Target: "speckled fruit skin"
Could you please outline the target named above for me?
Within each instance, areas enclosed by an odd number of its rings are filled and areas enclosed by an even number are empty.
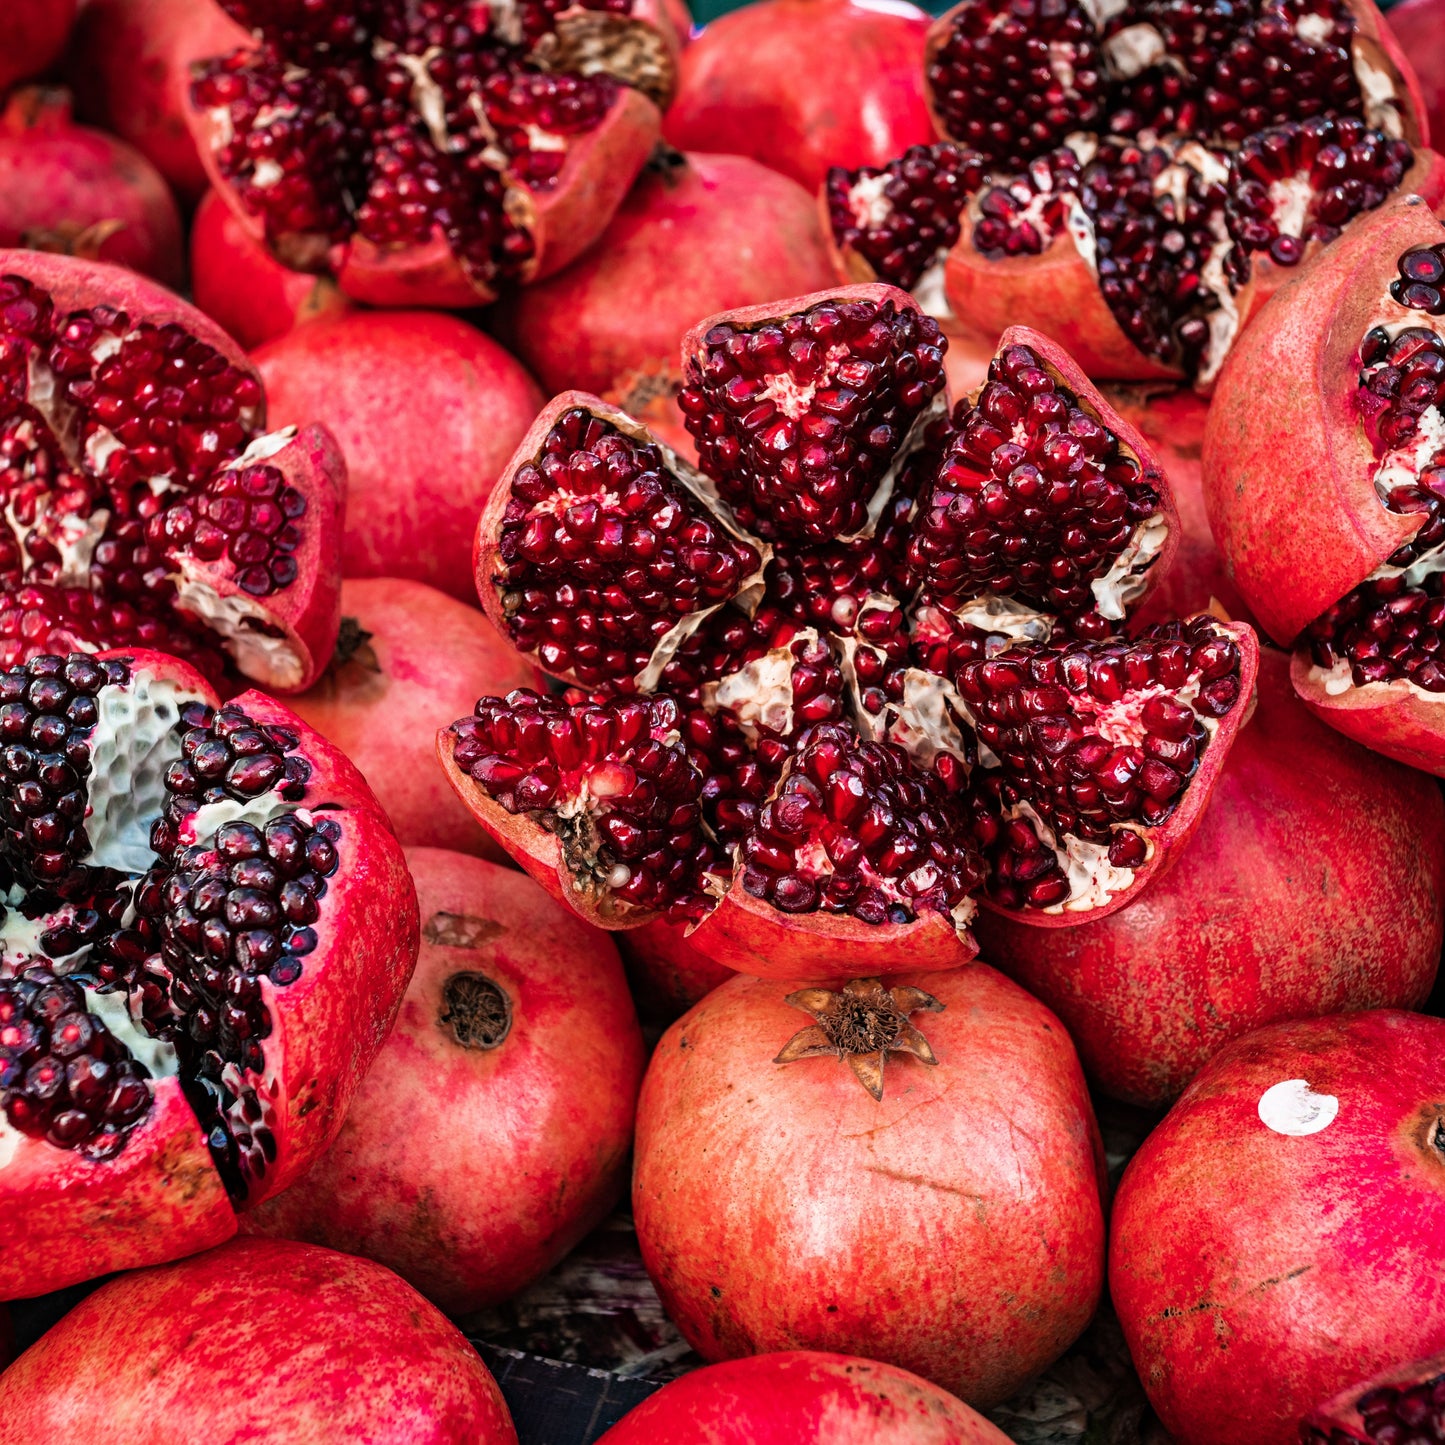
[[[348,461],[350,484],[343,555],[343,572],[352,577],[397,576],[424,582],[465,601],[475,601],[471,562],[471,532],[493,486],[541,405],[544,398],[522,366],[495,341],[455,317],[429,312],[355,313],[298,329],[258,350],[253,359],[265,382],[273,426],[304,418],[324,421],[336,436]]]
[[[1388,26],[1409,58],[1419,84],[1428,116],[1432,140],[1437,147],[1445,142],[1445,0],[1404,0],[1401,4],[1392,7],[1386,17]]]
[[[645,1060],[642,1039],[615,947],[606,935],[580,922],[523,875],[475,858],[434,849],[411,849],[407,855],[422,909],[420,958],[394,1030],[361,1087],[337,1143],[295,1187],[247,1218],[246,1231],[307,1240],[371,1258],[394,1270],[447,1312],[459,1316],[502,1301],[542,1275],[603,1219],[624,1191],[636,1099]],[[444,986],[457,973],[479,973],[502,989],[512,1005],[511,1029],[495,1048],[465,1048],[441,1018],[449,1011]]]
[[[1268,648],[1261,651],[1256,713],[1234,743],[1199,829],[1170,872],[1129,908],[1073,929],[1043,930],[989,913],[974,922],[984,956],[1045,1002],[1068,1026],[1092,1083],[1114,1097],[1145,1106],[1166,1105],[1228,1040],[1275,1021],[1354,1009],[1417,1006],[1428,994],[1439,962],[1445,906],[1445,804],[1434,781],[1352,743],[1318,721],[1293,695],[1287,655]]]
[[[278,263],[246,230],[214,192],[206,192],[197,208],[190,235],[191,284],[194,303],[249,350],[285,335],[300,324],[321,318],[338,316],[352,308],[350,302],[329,277],[293,271]]]
[[[809,1351],[784,1351],[711,1366],[676,1379],[632,1411],[602,1437],[601,1445],[795,1445],[812,1440],[835,1445],[1006,1445],[1008,1437],[959,1400],[907,1371],[858,1357]]]
[[[1049,1011],[992,969],[976,966],[885,980],[924,988],[946,1008],[912,1017],[940,1059],[934,1068],[897,1054],[887,1064],[882,1102],[875,1102],[844,1062],[830,1056],[777,1066],[772,1059],[809,1017],[783,1000],[796,985],[738,977],[714,991],[666,1033],[650,1064],[639,1107],[633,1207],[644,1260],[672,1320],[709,1362],[783,1348],[859,1352],[915,1372],[981,1408],[998,1402],[1060,1354],[1085,1326],[1098,1302],[1103,1276],[1102,1154],[1081,1070],[1063,1027]]]
[[[1340,1389],[1391,1365],[1445,1349],[1445,1272],[1440,1267],[1445,1228],[1445,1022],[1415,1014],[1380,1011],[1274,1025],[1233,1043],[1204,1069],[1129,1164],[1115,1197],[1110,1250],[1110,1289],[1133,1359],[1154,1408],[1177,1445],[1294,1445],[1301,1417]],[[1266,1127],[1258,1110],[1264,1091],[1291,1079],[1338,1100],[1338,1116],[1320,1131],[1295,1137]]]
[[[376,1264],[310,1246],[270,1240],[238,1240],[194,1259],[113,1279],[73,1309],[0,1378],[0,1443],[13,1445],[83,1437],[90,1445],[168,1445],[177,1440],[236,1445],[513,1445],[518,1439],[495,1381],[457,1328],[404,1282]]]
[[[76,14],[77,0],[9,0],[0,11],[0,94],[19,81],[43,73],[57,60],[63,51]]]
[[[924,95],[923,49],[929,23],[927,14],[902,0],[762,0],[712,21],[683,53],[677,94],[663,124],[664,139],[681,150],[723,152],[747,155],[799,181],[811,194],[821,185],[830,166],[883,165],[914,144],[928,144],[935,138]]]
[[[639,385],[654,389],[679,382],[678,359],[682,336],[696,318],[828,286],[833,275],[814,199],[798,183],[744,156],[699,154],[684,158],[665,151],[646,168],[596,246],[560,274],[517,292],[504,306],[499,330],[550,393],[575,388],[602,394],[615,393],[624,408]]]
[[[369,641],[347,659],[338,656],[309,692],[287,700],[296,712],[350,757],[370,783],[402,844],[453,849],[505,862],[505,855],[465,809],[435,761],[435,730],[470,712],[479,696],[541,685],[539,676],[499,635],[481,612],[423,583],[399,578],[363,578],[342,582],[341,614],[370,635]]]

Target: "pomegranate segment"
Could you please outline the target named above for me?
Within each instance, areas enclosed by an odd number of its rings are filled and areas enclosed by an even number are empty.
[[[118,267],[13,250],[0,253],[0,481],[9,525],[0,534],[3,646],[10,662],[63,648],[91,649],[136,644],[174,649],[218,681],[223,650],[244,674],[282,692],[305,687],[327,662],[339,623],[339,539],[345,467],[331,435],[317,426],[264,433],[264,393],[254,372],[231,340],[179,299]]]
[[[1445,1353],[1386,1372],[1365,1383],[1348,1389],[1312,1413],[1301,1431],[1302,1445],[1352,1445],[1356,1442],[1384,1445],[1399,1441],[1404,1445],[1437,1445],[1445,1440]]]
[[[198,673],[160,654],[40,656],[0,675],[0,808],[9,910],[0,925],[0,1194],[15,1225],[0,1246],[0,1298],[39,1293],[106,1271],[176,1257],[230,1236],[238,1208],[284,1188],[329,1143],[397,1005],[416,952],[416,906],[398,844],[352,765],[279,704],[253,692],[221,707]],[[361,918],[388,920],[362,935]]]
[[[225,10],[253,32],[254,43],[199,65],[191,92],[191,125],[211,182],[283,263],[298,270],[334,270],[344,291],[370,304],[462,307],[495,298],[500,288],[558,270],[598,238],[659,136],[660,115],[675,82],[675,39],[662,21],[631,0],[592,0],[580,5],[537,0],[509,9],[398,0],[282,11],[253,0],[226,0]]]

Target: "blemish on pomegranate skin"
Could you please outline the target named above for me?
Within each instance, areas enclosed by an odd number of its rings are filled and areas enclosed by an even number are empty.
[[[1332,1124],[1339,1112],[1339,1100],[1335,1095],[1314,1093],[1305,1079],[1293,1079],[1279,1082],[1266,1090],[1259,1100],[1258,1115],[1266,1127],[1279,1134],[1292,1137],[1302,1137],[1318,1133]]]

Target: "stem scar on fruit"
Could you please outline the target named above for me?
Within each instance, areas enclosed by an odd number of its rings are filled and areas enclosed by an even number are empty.
[[[795,1034],[773,1060],[778,1064],[831,1055],[845,1060],[874,1100],[882,1100],[884,1067],[888,1053],[907,1053],[932,1066],[939,1062],[926,1038],[908,1021],[908,1014],[921,1010],[940,1013],[946,1005],[921,989],[905,986],[886,988],[878,977],[850,980],[840,992],[814,987],[787,994],[785,1002],[812,1015],[815,1021]]]

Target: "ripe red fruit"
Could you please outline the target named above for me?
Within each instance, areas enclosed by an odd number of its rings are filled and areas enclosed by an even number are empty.
[[[1269,648],[1261,652],[1256,710],[1228,756],[1199,829],[1167,875],[1129,908],[1073,929],[1045,930],[987,913],[974,924],[984,954],[1058,1013],[1070,1031],[1092,1083],[1114,1097],[1153,1108],[1169,1103],[1209,1058],[1231,1039],[1278,1020],[1356,1009],[1417,1007],[1429,993],[1440,957],[1445,896],[1445,804],[1432,780],[1369,752],[1322,725],[1293,695],[1287,656]]]
[[[813,197],[791,179],[743,156],[699,154],[685,157],[660,147],[595,247],[559,275],[519,291],[505,305],[500,331],[551,393],[576,388],[617,396],[623,406],[634,411],[656,392],[677,389],[679,347],[692,318],[825,287],[834,279]]]
[[[1384,754],[1430,771],[1445,772],[1445,668],[1435,659],[1445,618],[1441,563],[1445,555],[1445,228],[1416,197],[1370,215],[1271,302],[1267,316],[1243,338],[1222,374],[1206,428],[1203,473],[1211,522],[1239,590],[1266,632],[1283,645],[1298,642],[1292,674],[1297,692],[1330,725]]]
[[[1420,1445],[1436,1445],[1445,1439],[1445,1354],[1389,1369],[1369,1380],[1351,1386],[1313,1412],[1301,1437],[1305,1445],[1348,1445],[1352,1442],[1416,1441]]]
[[[398,844],[356,768],[284,707],[255,691],[221,705],[194,671],[157,653],[39,658],[0,675],[0,736],[6,744],[0,798],[8,819],[7,863],[19,895],[0,932],[0,1203],[8,1224],[0,1239],[0,1298],[28,1297],[115,1270],[177,1258],[234,1234],[237,1211],[287,1187],[327,1148],[396,1011],[417,951],[416,899]]]
[[[516,1445],[517,1437],[498,1386],[458,1329],[403,1281],[369,1261],[282,1241],[240,1240],[197,1258],[112,1279],[79,1304],[0,1378],[0,1441],[7,1445],[65,1438],[83,1417],[85,1438],[95,1445],[139,1445],[166,1440],[206,1441],[210,1445],[290,1445],[303,1441],[365,1441],[375,1445]]]
[[[73,122],[69,92],[35,87],[14,92],[0,115],[0,246],[54,251],[121,264],[175,288],[181,285],[184,273],[180,214],[164,180],[140,153],[113,137]]]
[[[1059,1355],[1087,1324],[1098,1300],[1103,1274],[1102,1154],[1078,1060],[1060,1024],[1045,1008],[990,968],[975,965],[946,972],[852,983],[841,994],[740,977],[720,986],[666,1033],[649,1066],[639,1107],[633,1206],[643,1258],[669,1314],[695,1349],[711,1361],[782,1348],[861,1352],[920,1374],[980,1407],[998,1402]]]
[[[1445,142],[1445,7],[1440,0],[1405,0],[1390,9],[1386,22],[1414,68],[1421,90],[1432,134],[1437,144]]]
[[[923,93],[922,59],[929,18],[912,4],[859,0],[760,0],[711,21],[682,55],[677,95],[663,122],[666,139],[680,150],[745,155],[791,177],[813,192],[833,165],[852,167],[880,164],[910,145],[931,140],[932,130]]]
[[[788,1445],[805,1440],[827,1440],[830,1445],[1006,1445],[1008,1437],[954,1397],[906,1371],[867,1359],[812,1351],[782,1351],[695,1370],[674,1381],[634,1409],[602,1437],[602,1445]]]
[[[1445,1293],[1441,1289],[1438,1242],[1445,1237],[1445,1022],[1414,1014],[1381,1011],[1278,1024],[1232,1043],[1208,1064],[1130,1162],[1114,1200],[1110,1253],[1110,1289],[1134,1363],[1163,1426],[1180,1445],[1294,1445],[1306,1413],[1340,1389],[1393,1364],[1445,1350]]]
[[[0,541],[0,666],[43,653],[137,645],[172,652],[217,679],[226,653],[244,675],[277,691],[301,691],[321,671],[334,645],[339,618],[339,557],[346,470],[331,434],[299,417],[300,427],[267,431],[265,397],[255,371],[231,339],[177,296],[121,267],[28,251],[0,251],[0,485],[11,524]]]
[[[401,577],[425,582],[466,601],[475,598],[470,550],[475,519],[543,400],[526,371],[495,341],[455,317],[426,312],[353,313],[298,329],[259,349],[254,358],[277,423],[315,417],[332,429],[346,458],[350,482],[342,561],[350,577]]]
[[[284,335],[302,323],[343,314],[352,305],[331,278],[291,270],[278,263],[245,229],[215,192],[205,193],[197,209],[190,234],[191,286],[195,305],[250,351]]]
[[[449,1314],[462,1315],[503,1301],[545,1273],[610,1212],[625,1188],[637,1094],[645,1060],[642,1038],[613,943],[565,911],[524,875],[478,859],[425,847],[407,851],[422,915],[422,952],[395,1028],[362,1085],[336,1144],[296,1185],[247,1217],[247,1231],[304,1240],[364,1256],[393,1269]]]
[[[341,588],[342,636],[328,669],[309,691],[289,700],[296,713],[351,758],[373,789],[403,845],[447,848],[502,860],[505,856],[458,799],[436,763],[434,733],[470,705],[480,686],[500,692],[538,684],[538,674],[508,646],[478,610],[418,582],[392,578],[347,579]]]
[[[77,0],[9,0],[0,16],[0,94],[6,92],[18,81],[36,76],[47,70],[61,55],[76,14]]]
[[[736,975],[733,969],[708,957],[692,946],[683,934],[661,920],[615,934],[631,989],[644,1022],[670,1023],[705,997],[714,988]]]

